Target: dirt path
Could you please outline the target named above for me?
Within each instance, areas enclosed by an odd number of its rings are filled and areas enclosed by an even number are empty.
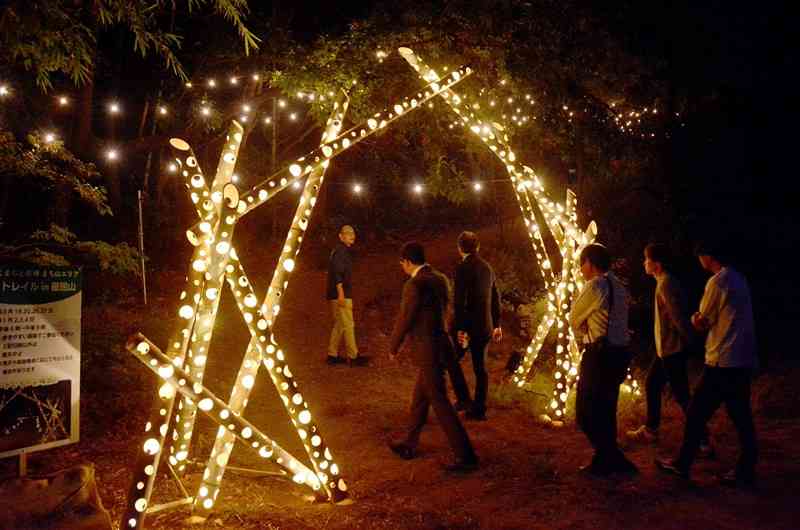
[[[368,367],[329,366],[323,363],[330,322],[323,300],[325,272],[301,259],[285,298],[276,335],[356,501],[351,507],[309,503],[305,489],[279,478],[254,478],[228,472],[213,518],[196,528],[367,529],[682,528],[797,528],[794,481],[800,470],[800,460],[792,448],[800,433],[798,422],[759,419],[761,483],[758,493],[727,490],[714,483],[713,474],[735,461],[736,440],[724,414],[718,414],[713,425],[720,459],[696,465],[694,487],[659,475],[651,462],[657,454],[669,454],[679,443],[680,418],[674,405],[669,411],[659,448],[631,448],[628,453],[642,473],[630,480],[588,479],[576,470],[591,457],[587,441],[570,425],[557,431],[537,424],[534,417],[513,403],[490,402],[489,421],[466,424],[481,459],[480,470],[464,477],[447,476],[439,464],[450,457],[448,446],[434,419],[423,434],[419,458],[409,462],[399,460],[386,448],[386,439],[403,428],[415,372],[407,363],[395,364],[386,359],[387,333],[398,304],[403,277],[397,264],[395,245],[366,249],[359,247],[355,291],[358,343],[371,360]],[[130,478],[125,464],[132,460],[156,381],[120,347],[127,332],[137,328],[161,344],[168,333],[177,276],[164,274],[160,279],[163,295],[148,312],[117,307],[86,308],[84,318],[84,350],[107,350],[86,367],[82,408],[82,443],[35,456],[32,468],[57,469],[75,461],[95,461],[103,500],[118,520]],[[226,398],[248,337],[230,298],[224,298],[210,357],[206,384]],[[267,375],[261,372],[245,416],[296,455],[304,454]],[[448,271],[454,266],[453,233],[428,238],[429,261]],[[267,251],[263,256],[243,257],[257,287],[268,285]],[[160,513],[148,519],[148,528],[180,528],[189,512]],[[194,446],[201,461],[213,442],[214,425],[202,418]],[[502,376],[507,351],[496,351],[488,363],[494,389]],[[239,445],[230,463],[245,467],[262,467],[260,461]],[[166,479],[159,480],[156,500],[176,495]],[[190,476],[189,484],[196,484],[200,473]],[[621,418],[621,424],[632,423],[635,418]]]

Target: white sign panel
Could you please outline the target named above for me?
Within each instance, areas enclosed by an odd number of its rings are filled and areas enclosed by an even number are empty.
[[[79,438],[80,334],[81,328],[81,274],[78,269],[72,268],[25,265],[0,266],[0,458],[56,447],[77,442]]]

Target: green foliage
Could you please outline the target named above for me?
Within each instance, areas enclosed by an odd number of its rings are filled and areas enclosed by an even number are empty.
[[[0,245],[0,260],[11,260],[28,262],[43,265],[63,266],[70,265],[86,266],[121,276],[133,275],[138,277],[141,257],[138,250],[123,242],[115,245],[102,241],[80,241],[74,233],[64,227],[53,224],[46,230],[35,230],[15,246]]]
[[[96,0],[81,2],[50,0],[31,2],[23,0],[10,0],[0,12],[0,63],[17,64],[35,73],[38,87],[46,91],[52,88],[51,74],[62,73],[67,75],[78,85],[88,81],[94,65],[98,30],[117,27],[125,28],[133,37],[133,49],[144,57],[152,53],[162,58],[166,67],[182,80],[188,79],[176,52],[181,48],[181,36],[160,27],[173,2],[162,0]],[[208,6],[218,15],[226,19],[237,31],[244,45],[245,53],[257,48],[259,39],[247,27],[244,22],[248,9],[246,0],[189,0],[187,4],[189,11]]]
[[[101,177],[94,164],[84,162],[65,149],[60,142],[46,143],[40,135],[28,135],[26,145],[18,142],[10,132],[0,130],[0,175],[9,193],[24,189],[22,186],[35,188],[50,194],[52,200],[56,194],[61,192],[61,188],[66,188],[101,215],[112,215],[108,202],[105,189],[91,182]]]

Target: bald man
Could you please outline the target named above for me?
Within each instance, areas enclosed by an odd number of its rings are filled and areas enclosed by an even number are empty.
[[[355,340],[352,295],[352,271],[353,259],[350,249],[356,240],[356,233],[351,225],[343,225],[338,233],[339,241],[330,256],[327,280],[327,297],[332,312],[334,323],[330,337],[327,359],[327,363],[332,365],[347,362],[349,366],[362,366],[366,364],[367,358],[359,355],[358,347]],[[338,354],[339,346],[343,339],[345,344],[346,358],[340,358]]]

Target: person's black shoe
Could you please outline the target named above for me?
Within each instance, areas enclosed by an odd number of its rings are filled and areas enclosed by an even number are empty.
[[[684,480],[689,480],[689,471],[681,466],[678,465],[674,460],[662,459],[659,458],[655,461],[657,468],[663,472],[680,478]]]
[[[609,466],[599,464],[598,462],[593,459],[590,463],[584,465],[579,468],[579,472],[584,475],[595,477],[606,477],[611,474],[612,470]]]
[[[416,454],[415,450],[407,445],[401,442],[389,442],[388,445],[391,451],[397,455],[401,458],[405,460],[410,460],[415,458]]]
[[[469,401],[458,400],[454,405],[454,409],[457,411],[465,411],[470,409],[472,405],[473,404]]]
[[[344,362],[345,361],[337,356],[335,356],[327,355],[326,363],[329,365],[335,365],[340,364]]]
[[[354,358],[348,358],[347,361],[349,367],[355,367],[366,366],[369,362],[369,357],[361,355]]]
[[[465,419],[472,421],[486,421],[487,419],[485,412],[477,411],[470,409],[465,414]]]
[[[451,463],[445,464],[442,466],[445,472],[453,474],[465,474],[473,472],[477,470],[479,466],[479,462],[477,456],[469,459],[457,459]]]
[[[718,476],[720,484],[730,487],[746,489],[755,489],[756,485],[755,474],[745,475],[737,474],[736,470],[731,470]]]

